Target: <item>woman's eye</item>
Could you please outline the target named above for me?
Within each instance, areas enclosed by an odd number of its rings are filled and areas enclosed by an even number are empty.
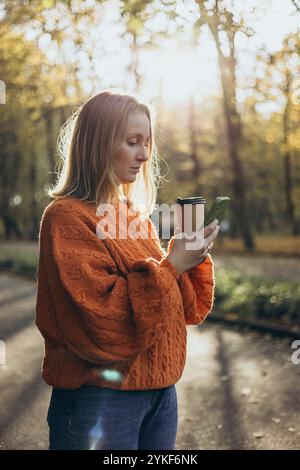
[[[138,143],[135,141],[130,141],[127,143],[131,146],[135,145]],[[149,147],[149,143],[145,144],[144,144],[147,149]]]

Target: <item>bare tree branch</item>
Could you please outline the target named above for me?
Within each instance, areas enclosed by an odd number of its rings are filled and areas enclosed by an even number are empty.
[[[297,4],[297,0],[291,0],[297,11],[300,12],[300,4]]]

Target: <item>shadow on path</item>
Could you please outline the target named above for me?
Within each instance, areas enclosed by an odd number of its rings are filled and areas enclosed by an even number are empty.
[[[13,287],[9,293],[6,297],[0,300],[0,308],[2,308],[7,305],[9,305],[15,302],[19,301],[23,299],[27,299],[31,297],[35,297],[36,293],[36,288],[26,288],[26,289],[22,291],[17,293],[18,289],[19,288]]]
[[[37,396],[42,393],[45,388],[45,384],[42,379],[40,370],[39,369],[31,381],[21,386],[18,391],[13,393],[13,399],[7,404],[6,409],[2,411],[0,421],[0,439],[2,439],[5,432],[17,422],[21,420],[25,410],[35,401]],[[45,417],[46,420],[46,414]]]
[[[1,340],[6,341],[12,336],[18,333],[23,329],[29,326],[31,323],[34,324],[35,318],[35,314],[32,307],[19,312],[15,317],[11,317],[11,313],[8,313],[5,317],[1,316],[1,323],[0,336]]]
[[[229,357],[226,353],[226,344],[223,339],[223,332],[219,329],[217,329],[216,334],[218,344],[218,348],[216,358],[220,366],[220,377],[226,377],[227,380],[221,381],[221,385],[222,389],[221,394],[223,398],[222,411],[223,418],[222,420],[223,430],[222,434],[226,437],[226,447],[233,450],[239,449],[240,450],[245,450],[246,434],[241,422],[239,405],[234,397],[232,382],[232,376]],[[220,444],[220,448],[222,448],[224,444],[220,438],[219,442]]]

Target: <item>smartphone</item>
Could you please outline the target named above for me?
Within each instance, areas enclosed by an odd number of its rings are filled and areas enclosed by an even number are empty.
[[[204,226],[206,226],[210,223],[216,218],[217,218],[219,222],[220,222],[223,217],[227,207],[230,200],[230,198],[228,197],[222,196],[216,198],[207,214],[205,215]]]

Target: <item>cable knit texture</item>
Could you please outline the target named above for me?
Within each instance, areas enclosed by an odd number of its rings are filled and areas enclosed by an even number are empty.
[[[128,206],[125,202],[115,206],[117,218],[117,237],[112,239],[99,236],[104,230],[98,226],[105,215],[98,215],[95,206],[71,197],[64,197],[51,202],[45,209],[40,223],[39,244],[40,251],[37,281],[36,324],[45,340],[45,355],[42,366],[42,374],[46,383],[54,387],[74,389],[83,384],[91,384],[101,387],[126,390],[140,390],[164,388],[174,384],[181,378],[186,359],[187,325],[196,325],[204,321],[213,306],[215,284],[212,258],[209,254],[203,262],[196,267],[180,275],[166,258],[173,242],[172,238],[166,254],[161,247],[156,230],[150,218],[145,219],[131,215],[124,219]],[[123,236],[125,231],[137,221],[140,234],[149,234],[138,239]]]

